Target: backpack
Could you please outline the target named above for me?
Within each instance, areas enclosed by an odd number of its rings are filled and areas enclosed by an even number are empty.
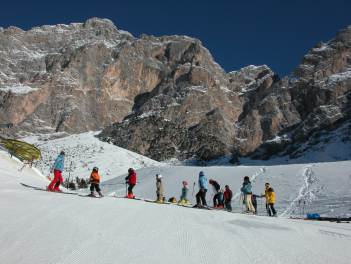
[[[168,202],[173,203],[177,203],[177,201],[175,197],[172,197],[168,199]]]

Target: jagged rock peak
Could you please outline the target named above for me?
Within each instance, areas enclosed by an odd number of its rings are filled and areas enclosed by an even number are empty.
[[[111,28],[117,30],[118,30],[114,23],[110,20],[105,18],[100,18],[94,17],[88,19],[84,22],[83,26],[87,28]]]

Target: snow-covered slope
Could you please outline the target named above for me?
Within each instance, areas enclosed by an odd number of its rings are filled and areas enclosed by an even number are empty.
[[[160,205],[131,200],[111,198],[93,199],[76,196],[37,191],[23,187],[19,183],[25,181],[36,185],[47,184],[45,177],[32,169],[24,168],[20,173],[18,169],[23,165],[0,152],[0,209],[2,213],[0,220],[0,258],[2,263],[12,264],[29,263],[155,263],[248,263],[349,263],[351,256],[349,249],[351,245],[351,228],[349,224],[339,224],[324,222],[312,222],[282,218],[259,217],[215,211],[196,210],[168,205]],[[185,169],[179,169],[179,179],[184,177]],[[195,172],[196,168],[189,168]],[[251,172],[256,172],[256,167]]]
[[[99,170],[104,180],[110,179],[120,175],[126,173],[129,167],[132,167],[137,169],[149,166],[162,166],[162,164],[148,158],[122,148],[101,141],[94,136],[97,132],[88,132],[55,139],[48,140],[45,135],[40,137],[36,136],[24,138],[25,141],[36,145],[42,151],[42,159],[35,165],[45,176],[49,175],[50,168],[56,157],[61,150],[64,150],[66,154],[65,164],[66,168],[64,172],[64,178],[69,176],[72,178],[78,177],[83,178],[89,178],[92,168],[95,166],[99,167]]]
[[[276,206],[280,215],[287,216],[297,216],[315,212],[330,216],[351,216],[351,161],[338,162],[307,164],[299,164],[268,166],[247,166],[227,167],[223,166],[201,167],[178,166],[172,167],[152,167],[139,170],[138,173],[140,183],[135,188],[135,192],[142,197],[155,199],[156,195],[155,178],[156,173],[162,173],[167,198],[174,196],[179,199],[181,191],[181,181],[188,180],[190,187],[190,198],[195,203],[195,195],[198,190],[197,180],[199,171],[203,170],[208,179],[212,178],[216,180],[221,184],[222,188],[227,184],[231,187],[234,196],[233,205],[234,211],[238,212],[242,212],[242,202],[240,194],[240,188],[245,175],[249,175],[253,185],[253,190],[254,194],[262,194],[264,191],[264,186],[265,182],[270,182],[276,193]],[[105,193],[116,193],[121,195],[126,191],[122,184],[124,179],[118,178],[103,182]],[[262,215],[266,215],[264,199],[258,199],[258,212]],[[209,204],[212,204],[212,198],[214,194],[210,187],[207,197]],[[196,186],[193,193],[194,181]]]

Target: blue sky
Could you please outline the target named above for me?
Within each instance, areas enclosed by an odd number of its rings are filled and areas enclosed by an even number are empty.
[[[341,29],[351,24],[351,1],[343,0],[326,1],[322,0],[289,1],[281,0],[223,1],[225,0],[207,1],[186,0],[161,1],[145,0],[107,1],[103,0],[97,1],[66,0],[56,1],[14,1],[2,1],[0,13],[0,26],[5,27],[13,25],[26,29],[43,24],[51,24],[77,22],[82,22],[91,17],[101,17],[111,19],[118,28],[129,31],[136,37],[143,33],[158,36],[162,35],[181,34],[199,38],[211,52],[217,62],[227,71],[235,70],[250,64],[267,64],[281,76],[288,74],[298,65],[303,55],[319,41],[326,41],[330,39]]]

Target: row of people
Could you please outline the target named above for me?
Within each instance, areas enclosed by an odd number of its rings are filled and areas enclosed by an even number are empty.
[[[219,183],[212,179],[208,181],[203,171],[200,171],[198,183],[199,185],[199,190],[196,196],[196,207],[207,206],[206,197],[208,189],[208,182],[212,186],[214,191],[213,202],[214,207],[219,208],[224,208],[229,211],[232,211],[231,203],[233,196],[232,192],[229,186],[225,184],[225,191],[222,190]],[[245,176],[241,190],[243,197],[243,202],[246,207],[246,211],[252,213],[257,213],[257,203],[256,199],[264,197],[266,198],[266,208],[269,216],[276,216],[276,211],[274,207],[275,201],[275,192],[268,182],[265,185],[265,193],[261,195],[256,195],[252,193],[252,185],[248,176]],[[62,150],[55,161],[51,171],[54,173],[54,177],[48,187],[48,191],[60,191],[59,186],[63,182],[62,173],[64,166],[64,160],[65,154]],[[127,177],[125,179],[128,187],[126,197],[129,198],[134,198],[133,189],[137,182],[137,177],[136,172],[133,168],[129,168]],[[90,176],[91,187],[90,185],[91,196],[94,196],[94,190],[96,190],[100,197],[104,196],[102,195],[99,183],[101,178],[98,172],[98,168],[94,167]],[[156,194],[158,202],[164,202],[164,189],[162,181],[162,174],[156,174]],[[188,197],[188,183],[183,180],[181,195],[179,203],[184,204],[190,204]]]
[[[207,206],[206,198],[206,194],[208,190],[208,183],[212,185],[214,193],[213,200],[213,206],[216,208],[224,208],[229,211],[232,211],[231,203],[233,196],[232,192],[229,186],[225,184],[225,191],[222,190],[219,183],[211,178],[207,183],[207,178],[202,170],[199,174],[199,190],[196,196],[196,207]],[[246,212],[256,214],[257,212],[257,198],[266,198],[266,206],[267,212],[269,216],[276,216],[276,211],[274,207],[275,199],[275,193],[273,189],[269,183],[265,183],[265,193],[261,195],[257,195],[252,193],[252,186],[249,177],[245,175],[241,190],[243,198],[243,202],[246,207]],[[164,202],[164,188],[162,182],[162,175],[156,173],[156,188],[157,202]],[[188,189],[188,183],[185,181],[182,182],[183,185],[180,200],[180,204],[188,204],[189,200],[187,199]],[[171,198],[172,201],[175,198]]]

